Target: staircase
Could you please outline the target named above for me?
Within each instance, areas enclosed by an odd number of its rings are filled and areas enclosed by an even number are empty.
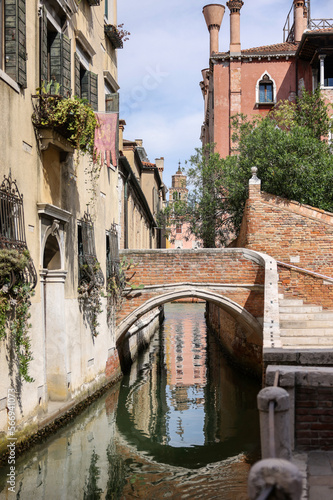
[[[321,306],[313,305],[303,304],[303,300],[297,299],[287,299],[280,295],[279,300],[279,306],[280,328],[281,341],[283,348],[318,349],[328,349],[333,348],[333,310],[323,310]]]

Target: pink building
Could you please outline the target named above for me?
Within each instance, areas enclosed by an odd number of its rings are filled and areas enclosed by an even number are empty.
[[[210,53],[209,68],[202,70],[203,80],[200,84],[205,102],[205,116],[201,134],[202,144],[215,143],[217,150],[223,158],[231,153],[232,143],[230,126],[230,118],[234,115],[242,113],[250,117],[257,114],[266,115],[277,102],[282,99],[294,100],[304,87],[311,91],[320,86],[328,101],[333,102],[333,19],[311,19],[310,0],[294,0],[284,28],[284,42],[242,50],[241,45],[240,14],[244,3],[250,8],[250,3],[239,0],[229,0],[226,4],[230,12],[230,43],[228,52],[220,52],[218,37],[225,10],[224,5],[212,4],[204,6],[203,12],[210,35]]]
[[[177,220],[174,219],[169,229],[170,233],[167,243],[167,248],[176,249],[193,249],[200,248],[202,245],[193,234],[190,234],[189,229],[189,224],[179,219]],[[172,186],[169,190],[169,204],[171,204],[178,200],[186,200],[188,196],[187,181],[187,176],[183,174],[179,165],[178,171],[172,177]]]

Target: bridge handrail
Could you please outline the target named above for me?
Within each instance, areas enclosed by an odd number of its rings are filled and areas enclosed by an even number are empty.
[[[303,268],[287,263],[279,261],[276,261],[278,265],[288,268],[296,270],[304,274],[310,275],[316,278],[325,280],[333,283],[333,277],[329,277],[329,276],[318,273],[314,271]]]

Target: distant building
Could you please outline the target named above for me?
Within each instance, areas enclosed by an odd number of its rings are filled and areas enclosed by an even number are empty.
[[[194,235],[190,233],[190,228],[189,224],[181,219],[171,218],[171,226],[168,228],[169,234],[167,242],[167,248],[180,249],[193,249],[200,248],[202,245]],[[178,171],[172,177],[172,186],[169,190],[169,205],[171,205],[177,201],[186,201],[188,196],[187,177],[182,171],[179,163]]]
[[[241,48],[240,13],[244,3],[251,9],[251,2],[239,0],[229,0],[226,4],[230,12],[230,40],[229,51],[220,52],[218,37],[225,10],[224,5],[212,4],[204,6],[203,12],[210,35],[210,53],[209,68],[202,70],[203,80],[200,84],[205,102],[205,116],[201,134],[202,144],[216,143],[216,150],[224,157],[232,153],[232,141],[230,125],[230,117],[240,113],[250,116],[259,115],[265,116],[279,100],[294,100],[304,88],[311,92],[320,86],[328,102],[333,102],[333,19],[311,19],[310,0],[294,0],[284,28],[284,42],[271,45],[265,45],[245,50]]]

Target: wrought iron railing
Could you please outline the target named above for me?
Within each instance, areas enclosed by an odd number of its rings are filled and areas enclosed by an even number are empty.
[[[95,247],[94,227],[91,216],[88,212],[84,212],[84,216],[80,221],[80,230],[81,234],[79,240],[79,286],[86,284],[89,290],[95,286],[103,287],[104,283],[104,276],[97,258]]]
[[[0,248],[3,249],[23,251],[28,250],[26,241],[24,220],[23,199],[23,195],[20,194],[16,181],[12,179],[10,174],[7,178],[5,175],[0,187]],[[22,281],[29,284],[31,289],[35,288],[37,281],[37,274],[32,259],[29,260],[25,268],[15,274],[13,272],[9,277],[9,289],[18,281]]]

